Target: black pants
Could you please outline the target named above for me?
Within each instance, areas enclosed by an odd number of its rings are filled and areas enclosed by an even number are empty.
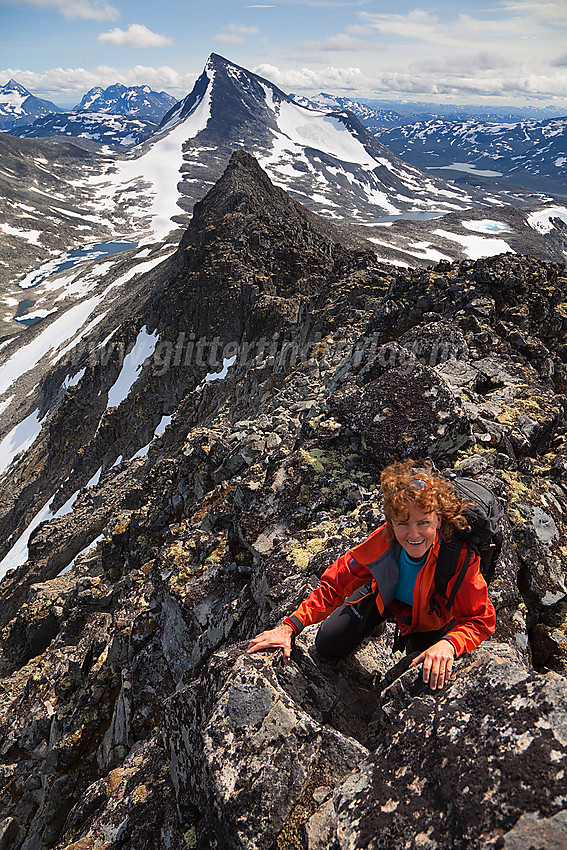
[[[324,658],[345,657],[354,651],[365,638],[373,634],[381,624],[393,619],[393,614],[387,609],[382,616],[375,603],[375,598],[370,581],[355,592],[321,624],[316,636],[315,645],[318,652]],[[423,651],[443,637],[451,628],[451,623],[441,629],[433,631],[412,633],[403,640],[400,647],[408,653]]]

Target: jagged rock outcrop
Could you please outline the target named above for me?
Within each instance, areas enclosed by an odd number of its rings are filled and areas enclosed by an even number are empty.
[[[512,255],[403,273],[376,264],[372,254],[345,249],[331,231],[272,185],[248,154],[238,153],[221,181],[202,202],[175,255],[136,281],[120,306],[85,333],[92,350],[112,332],[125,343],[121,357],[59,363],[38,390],[50,428],[5,472],[2,529],[22,531],[53,492],[59,492],[57,506],[76,492],[71,511],[38,525],[29,538],[27,562],[8,572],[0,586],[1,653],[0,848],[19,850],[151,850],[195,847],[203,850],[397,847],[516,849],[537,830],[546,850],[564,833],[565,759],[567,501],[566,384],[567,277],[563,266]],[[320,662],[313,649],[314,628],[303,632],[285,669],[278,653],[246,656],[248,638],[293,610],[331,560],[373,530],[380,520],[379,471],[395,455],[426,454],[491,486],[506,502],[506,538],[490,590],[498,615],[496,636],[457,664],[454,680],[443,692],[428,693],[413,670],[391,683],[392,635],[367,642],[351,660]],[[152,338],[156,347],[140,362],[129,392],[107,411],[107,399],[137,341]],[[176,357],[181,333],[203,339],[200,353]],[[64,392],[55,392],[67,374],[80,377]],[[163,415],[172,417],[161,436],[152,436]]]

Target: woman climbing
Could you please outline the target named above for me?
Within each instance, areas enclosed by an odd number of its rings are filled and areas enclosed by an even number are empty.
[[[323,658],[343,657],[354,651],[365,638],[377,632],[387,620],[395,619],[400,637],[396,648],[403,646],[408,653],[419,652],[410,665],[423,664],[423,680],[434,690],[442,687],[450,678],[455,657],[474,649],[495,631],[495,610],[488,597],[486,582],[480,573],[480,558],[462,543],[455,572],[447,587],[447,598],[451,597],[454,582],[461,581],[449,610],[436,596],[435,573],[442,540],[448,540],[467,528],[466,503],[454,491],[449,481],[435,472],[430,464],[417,468],[411,459],[387,466],[380,475],[386,521],[363,542],[349,550],[324,571],[318,586],[297,609],[276,628],[263,632],[250,641],[247,652],[282,647],[285,663],[289,660],[293,637],[310,624],[321,623],[314,644]]]

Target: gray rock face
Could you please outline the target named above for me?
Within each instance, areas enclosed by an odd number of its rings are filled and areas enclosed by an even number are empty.
[[[361,848],[420,846],[430,848],[473,848],[502,846],[502,837],[523,815],[547,819],[561,813],[566,802],[567,716],[565,708],[565,679],[558,677],[541,678],[524,668],[508,647],[493,643],[477,650],[473,657],[461,659],[452,685],[441,695],[425,695],[417,682],[401,680],[383,695],[381,739],[377,750],[335,792],[340,847]]]
[[[218,847],[269,848],[280,833],[291,828],[294,815],[318,809],[315,794],[323,788],[332,789],[343,776],[354,768],[367,751],[362,745],[316,720],[298,705],[282,687],[268,657],[250,658],[235,650],[230,653],[218,653],[203,677],[171,698],[165,711],[165,725],[174,785],[178,791],[178,799],[191,803],[204,813]]]
[[[380,466],[385,466],[399,456],[401,445],[406,456],[429,456],[436,461],[443,461],[468,442],[470,427],[465,411],[444,381],[431,369],[421,365],[414,357],[414,362],[408,362],[385,370],[381,377],[364,384],[362,388],[354,381],[344,387],[330,403],[337,417],[344,420],[355,434],[360,434],[364,444]],[[367,368],[372,370],[374,364],[370,363]],[[378,359],[383,362],[380,352]]]
[[[240,151],[216,189],[200,204],[176,254],[133,280],[120,301],[87,330],[69,361],[39,364],[23,394],[47,418],[39,435],[4,471],[0,520],[4,553],[27,531],[26,561],[9,570],[0,584],[0,847],[16,850],[235,850],[352,850],[383,847],[515,849],[538,831],[542,848],[560,846],[565,829],[567,619],[566,584],[567,481],[565,332],[567,328],[565,268],[522,256],[402,273],[376,265],[372,254],[346,249],[329,228],[273,187],[253,160]],[[324,663],[314,649],[315,626],[301,633],[285,668],[279,652],[246,655],[247,640],[298,607],[329,563],[376,528],[381,519],[380,466],[393,457],[423,453],[491,487],[506,503],[505,541],[489,591],[498,613],[495,637],[458,661],[451,685],[432,695],[392,650],[393,628],[366,642],[350,659]],[[144,327],[156,342],[155,353],[142,358],[129,392],[106,410],[107,400]],[[87,354],[111,336],[121,347],[93,363]],[[203,339],[200,357],[177,353],[191,335]],[[53,509],[70,509],[30,528],[54,495]]]

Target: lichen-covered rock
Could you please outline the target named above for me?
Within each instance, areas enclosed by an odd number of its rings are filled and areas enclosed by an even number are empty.
[[[478,650],[472,657],[463,657],[457,664],[453,683],[442,693],[428,694],[408,675],[385,695],[380,743],[376,751],[335,792],[334,801],[340,848],[424,847],[433,849],[502,847],[502,838],[527,812],[547,820],[564,810],[567,791],[567,720],[564,679],[559,676],[542,677],[530,671],[506,645],[492,644]]]
[[[354,433],[360,434],[364,446],[375,458],[378,466],[384,466],[400,457],[429,455],[436,461],[451,458],[468,442],[470,428],[464,410],[447,385],[431,368],[422,366],[416,361],[385,370],[381,377],[360,387],[347,385],[330,400],[331,407],[336,416],[344,421]]]
[[[193,684],[169,699],[164,716],[165,736],[170,752],[170,766],[182,813],[196,807],[205,818],[204,832],[210,834],[211,847],[268,850],[280,835],[280,846],[287,846],[285,835],[290,839],[309,813],[317,810],[316,789],[335,786],[367,753],[363,746],[310,716],[282,687],[272,665],[274,659],[266,656],[249,657],[240,651],[220,653],[209,664],[206,673]],[[337,699],[331,690],[322,711],[328,713]],[[325,702],[324,694],[318,693],[318,701]]]
[[[511,255],[405,272],[378,266],[370,251],[345,249],[336,233],[273,188],[251,158],[241,152],[200,207],[176,254],[129,282],[116,309],[96,322],[76,349],[19,393],[46,420],[34,444],[14,460],[2,479],[1,554],[18,547],[29,557],[0,582],[0,850],[155,850],[265,848],[272,850],[345,850],[358,847],[503,848],[530,841],[536,828],[552,848],[564,831],[565,700],[567,677],[567,428],[567,279],[564,266]],[[302,632],[285,669],[279,652],[246,656],[249,637],[279,622],[311,591],[330,562],[375,529],[383,517],[379,478],[382,463],[407,455],[428,456],[490,486],[505,504],[505,540],[489,591],[498,610],[495,638],[458,663],[451,687],[434,695],[424,690],[416,670],[386,686],[405,664],[393,650],[393,626],[342,662],[323,662],[313,649],[315,626]],[[106,411],[108,395],[143,327],[160,335],[155,355],[146,359],[126,399]],[[108,338],[104,356],[88,357]]]

